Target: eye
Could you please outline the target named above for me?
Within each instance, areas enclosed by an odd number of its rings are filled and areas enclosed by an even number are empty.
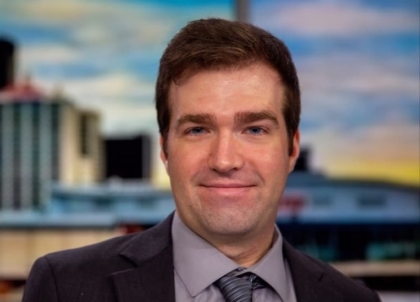
[[[199,135],[204,133],[205,132],[204,128],[200,127],[196,127],[189,129],[187,132],[187,134],[194,135]]]
[[[263,128],[259,127],[251,127],[247,129],[247,132],[253,135],[260,135],[264,133],[266,131]]]

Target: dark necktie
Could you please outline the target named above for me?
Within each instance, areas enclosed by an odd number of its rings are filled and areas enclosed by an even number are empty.
[[[239,276],[237,274],[236,276],[231,273],[229,273],[216,281],[215,284],[218,287],[226,301],[227,302],[252,302],[252,292],[253,290],[265,287],[263,280],[256,275],[251,273],[247,273]]]

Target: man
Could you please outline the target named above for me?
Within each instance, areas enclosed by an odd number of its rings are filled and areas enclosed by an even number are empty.
[[[295,250],[283,239],[275,224],[277,210],[285,185],[288,173],[292,171],[299,153],[299,140],[300,92],[295,68],[288,50],[282,42],[265,31],[250,25],[218,19],[192,21],[175,36],[162,56],[156,88],[156,104],[161,140],[161,158],[169,175],[176,205],[176,212],[159,225],[145,232],[116,238],[84,248],[50,254],[37,260],[29,276],[23,301],[80,301],[178,301],[240,301],[329,302],[380,301],[376,293],[345,277],[329,266]]]

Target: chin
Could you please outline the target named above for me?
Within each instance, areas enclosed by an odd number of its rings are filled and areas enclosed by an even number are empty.
[[[206,225],[207,231],[216,235],[223,236],[242,236],[250,233],[257,228],[255,224],[248,220],[246,222],[242,217],[238,217],[238,215],[232,216],[223,215],[223,217],[218,217],[215,219],[207,220]]]

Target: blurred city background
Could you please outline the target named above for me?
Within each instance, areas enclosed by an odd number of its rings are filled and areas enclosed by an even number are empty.
[[[158,159],[158,131],[154,106],[154,87],[160,55],[172,36],[190,20],[211,17],[242,20],[264,28],[283,40],[290,47],[301,82],[303,108],[301,125],[302,153],[295,171],[291,175],[279,207],[277,223],[286,239],[299,249],[331,263],[344,273],[379,291],[383,301],[420,302],[420,175],[419,0],[373,0],[312,1],[272,0],[204,0],[200,1],[154,0],[0,0],[0,301],[19,301],[28,271],[36,258],[50,252],[84,245],[127,233],[145,230],[161,221],[175,209],[164,167]]]

